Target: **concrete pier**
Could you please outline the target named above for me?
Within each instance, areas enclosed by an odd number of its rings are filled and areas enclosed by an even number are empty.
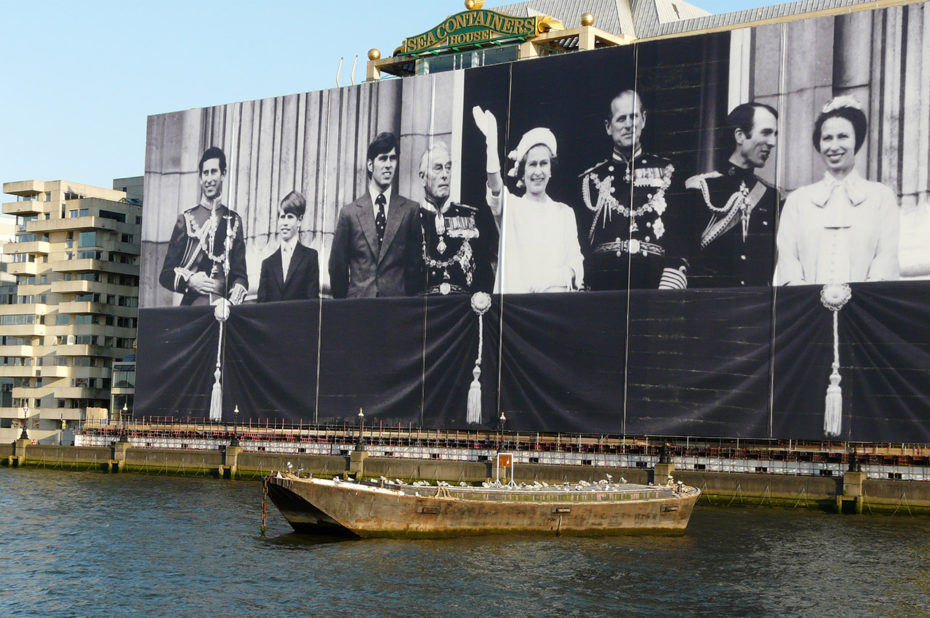
[[[862,514],[865,499],[864,486],[866,478],[866,473],[859,471],[846,471],[843,478],[842,493],[837,495],[836,502],[837,511],[841,513],[847,512],[850,510],[857,514]]]
[[[364,475],[365,462],[369,456],[365,450],[355,450],[350,453],[348,471],[356,478],[362,478]]]
[[[7,456],[7,464],[11,467],[19,467],[25,464],[26,460],[26,452],[27,448],[30,444],[30,439],[20,438],[11,443],[12,450],[11,454]]]
[[[219,478],[232,479],[237,478],[239,469],[238,464],[239,455],[243,452],[243,448],[238,445],[232,444],[225,447],[222,457],[222,464],[219,466],[217,474]]]

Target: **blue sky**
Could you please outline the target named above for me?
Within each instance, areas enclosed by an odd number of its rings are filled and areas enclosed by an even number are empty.
[[[348,85],[353,58],[359,56],[356,81],[364,80],[367,51],[375,46],[387,55],[407,37],[434,26],[445,16],[465,9],[461,0],[340,1],[300,0],[210,2],[195,0],[146,3],[87,0],[81,2],[0,0],[3,29],[0,51],[0,183],[28,179],[50,180],[61,179],[108,187],[115,177],[143,175],[147,115],[335,87],[339,57],[345,57],[340,81]],[[693,0],[695,4],[716,14],[774,3],[740,0]],[[508,2],[489,0],[484,8],[493,8]]]

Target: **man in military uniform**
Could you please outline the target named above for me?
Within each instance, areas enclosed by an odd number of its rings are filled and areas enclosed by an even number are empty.
[[[180,305],[196,305],[212,303],[221,298],[227,298],[236,305],[244,300],[248,287],[245,253],[244,232],[241,217],[222,203],[222,193],[227,170],[226,156],[220,148],[212,147],[203,152],[199,165],[199,178],[202,194],[200,202],[180,215],[173,230],[159,279],[162,286],[181,295]]]
[[[755,169],[763,168],[775,149],[777,136],[777,111],[764,103],[743,103],[733,109],[727,119],[728,134],[733,137],[733,151],[725,165],[719,170],[690,177],[685,186],[692,195],[694,229],[692,233],[693,252],[691,282],[696,287],[770,286],[773,276],[775,253],[775,230],[778,201],[777,188],[756,176]]]
[[[430,145],[421,157],[419,175],[423,184],[425,196],[420,205],[419,214],[423,239],[424,294],[470,293],[476,291],[490,291],[493,285],[493,275],[490,256],[488,255],[489,237],[488,226],[484,225],[485,219],[476,207],[449,201],[452,163],[449,149],[443,142],[437,141]]]
[[[671,185],[675,169],[671,161],[659,156],[642,152],[640,137],[646,122],[646,114],[639,96],[634,90],[624,90],[612,99],[610,106],[610,114],[605,120],[605,129],[613,144],[612,156],[581,174],[583,201],[589,213],[584,225],[585,280],[592,290],[616,290],[629,288],[678,289],[687,287],[687,263],[680,247],[677,205],[666,201],[666,193]]]

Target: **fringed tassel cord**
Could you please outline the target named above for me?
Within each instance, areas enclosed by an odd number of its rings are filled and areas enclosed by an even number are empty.
[[[218,345],[213,385],[210,399],[209,418],[211,421],[218,422],[222,420],[222,403],[223,399],[222,384],[222,353],[224,337],[224,326],[229,314],[229,302],[222,298],[217,304],[215,308],[214,315],[219,324],[219,330]]]
[[[480,380],[483,349],[483,316],[490,307],[491,301],[489,294],[482,292],[477,292],[472,296],[471,307],[477,315],[479,329],[477,358],[472,372],[473,378],[469,388],[467,399],[467,412],[466,421],[470,424],[476,424],[481,423],[481,385]]]
[[[842,431],[842,390],[840,384],[842,379],[839,370],[840,366],[839,351],[838,318],[839,312],[851,298],[851,288],[846,284],[826,284],[821,291],[821,303],[833,313],[833,354],[832,371],[830,376],[825,398],[824,429],[825,436],[829,438],[839,437]]]

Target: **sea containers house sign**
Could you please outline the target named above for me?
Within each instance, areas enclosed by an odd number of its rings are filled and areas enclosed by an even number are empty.
[[[487,10],[469,10],[448,17],[440,24],[426,32],[405,39],[401,54],[413,54],[461,45],[472,45],[486,43],[498,38],[532,37],[538,34],[539,17],[516,17]]]

